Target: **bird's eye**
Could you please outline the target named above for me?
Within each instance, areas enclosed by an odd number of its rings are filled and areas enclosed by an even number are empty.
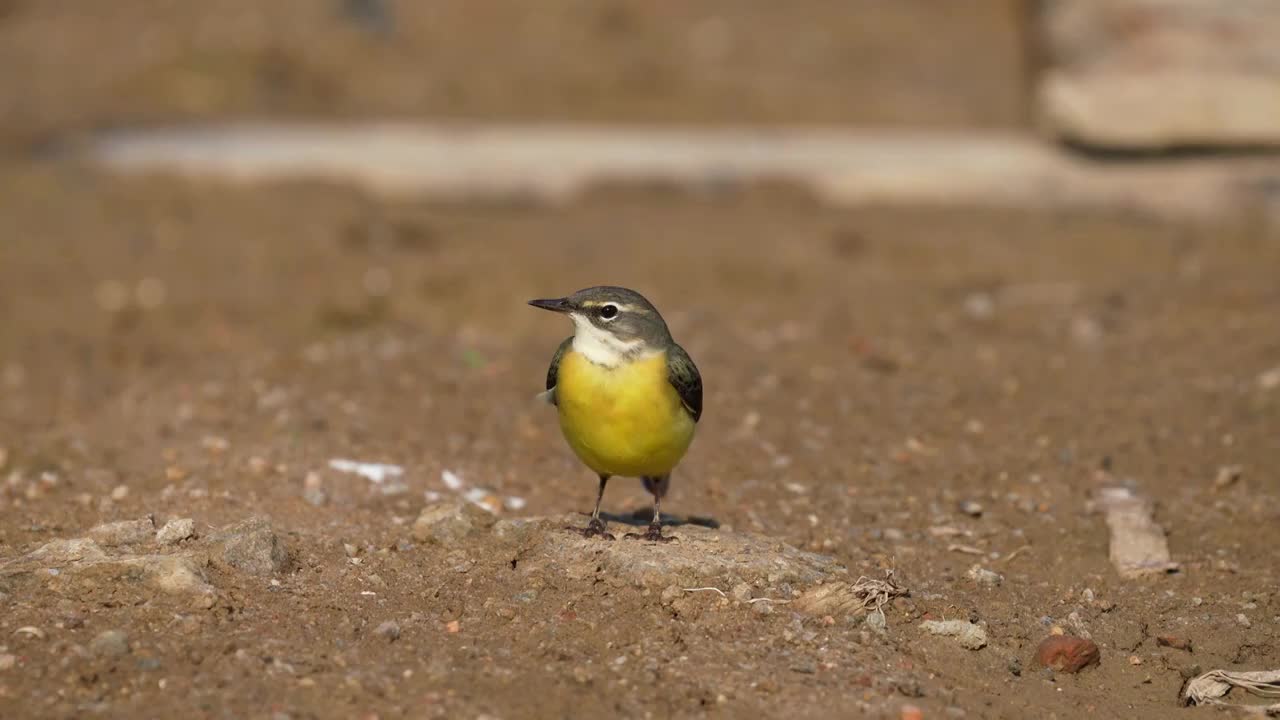
[[[602,319],[609,320],[615,318],[618,314],[618,309],[617,305],[607,304],[600,309],[599,314]]]

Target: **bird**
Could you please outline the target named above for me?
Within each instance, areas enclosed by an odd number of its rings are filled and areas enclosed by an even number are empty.
[[[529,305],[569,316],[575,331],[558,346],[548,369],[542,399],[556,407],[562,434],[577,458],[599,477],[596,505],[586,528],[570,528],[589,538],[614,539],[599,516],[607,482],[612,477],[639,477],[653,498],[653,517],[644,535],[629,533],[625,537],[664,543],[674,538],[662,534],[660,505],[670,485],[671,474],[689,449],[702,413],[703,384],[699,370],[687,352],[675,342],[662,316],[653,304],[636,290],[615,286],[593,286],[560,298],[530,300]]]

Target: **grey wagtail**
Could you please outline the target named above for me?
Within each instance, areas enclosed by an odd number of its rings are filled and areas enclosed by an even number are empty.
[[[661,533],[660,501],[668,489],[671,472],[687,452],[702,410],[702,380],[691,357],[674,341],[659,311],[639,293],[622,287],[601,286],[584,289],[564,298],[531,300],[530,305],[570,316],[575,333],[560,344],[547,371],[545,399],[557,408],[562,433],[577,457],[600,477],[597,500],[589,525],[581,531],[585,536],[612,539],[600,517],[600,505],[610,476],[639,477],[654,499],[654,515],[645,535],[626,535],[653,541],[670,540]]]

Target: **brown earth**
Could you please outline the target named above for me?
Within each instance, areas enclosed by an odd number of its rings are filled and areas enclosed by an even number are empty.
[[[1175,709],[1183,677],[1199,670],[1280,668],[1276,548],[1280,543],[1280,233],[1260,218],[1197,228],[1129,217],[901,209],[829,210],[779,188],[696,197],[616,190],[567,208],[390,203],[326,184],[245,187],[104,176],[64,158],[9,159],[0,171],[0,718],[51,717],[898,717],[905,704],[937,717],[1161,718],[1212,712]],[[379,36],[287,2],[266,30],[243,18],[248,3],[49,3],[0,1],[6,137],[46,137],[120,122],[283,112],[457,114],[530,119],[561,114],[594,119],[1014,123],[1017,105],[1004,43],[980,10],[939,21],[924,2],[876,3],[878,24],[857,23],[826,3],[789,25],[762,4],[728,22],[756,29],[749,56],[690,69],[670,59],[671,83],[611,94],[631,57],[668,58],[648,45],[577,37],[593,65],[547,56],[560,73],[534,73],[486,21],[446,3],[431,43],[381,39],[378,52],[350,54]],[[606,281],[640,288],[657,303],[706,378],[706,412],[667,502],[680,543],[592,545],[560,528],[591,507],[596,483],[565,448],[550,408],[533,400],[566,323],[523,302]],[[1106,522],[1089,508],[1092,489],[1126,481],[1154,500],[1180,574],[1122,581],[1109,564]],[[865,31],[858,47],[887,65],[776,55],[767,30]],[[1099,644],[1101,663],[1076,675],[1048,675],[1031,664],[1036,647],[1055,625]],[[452,497],[443,472],[528,504],[493,517],[473,508],[437,527],[414,519]],[[891,570],[910,593],[870,615],[850,606],[847,584]],[[648,507],[638,482],[615,480],[605,502],[618,535]],[[644,34],[684,16],[636,1],[599,25]],[[414,53],[436,54],[460,79],[406,95]],[[592,3],[564,3],[542,15],[513,6],[487,12],[546,30],[567,13],[605,13]],[[919,629],[922,620],[973,620],[987,635],[980,650]],[[97,525],[191,517],[196,536],[165,546],[148,539],[152,521],[89,532]],[[378,484],[328,467],[335,457],[399,464],[405,475]],[[262,85],[267,49],[323,77]],[[932,42],[907,44],[885,28],[933,28]],[[173,19],[173,36],[141,33],[143,17]],[[89,45],[103,56],[71,66],[74,49]],[[425,22],[404,2],[399,28]]]
[[[930,0],[808,0],[798,3],[714,1],[686,3],[639,0],[513,0],[409,2],[378,0],[272,0],[58,2],[0,0],[0,113],[4,138],[46,138],[71,131],[130,123],[254,116],[420,117],[501,120],[571,120],[706,124],[851,123],[932,127],[1009,126],[1023,123],[1024,75],[1021,0],[969,0],[960,4]]]
[[[276,584],[210,566],[217,604],[207,609],[124,580],[47,586],[8,580],[0,643],[17,665],[0,673],[6,717],[165,714],[192,707],[205,716],[554,716],[598,714],[824,716],[832,711],[891,716],[907,701],[938,717],[950,706],[980,717],[1068,716],[1089,705],[1099,717],[1166,718],[1191,667],[1271,668],[1280,663],[1275,626],[1280,390],[1264,386],[1277,363],[1278,237],[1260,227],[1180,228],[1122,219],[902,211],[833,212],[781,193],[694,200],[616,195],[564,210],[386,205],[335,187],[300,186],[247,189],[104,178],[65,167],[11,172],[3,188],[9,232],[2,259],[4,391],[0,414],[8,457],[0,534],[5,559],[112,519],[193,517],[199,533],[258,514],[269,516],[292,560]],[[549,408],[534,401],[550,352],[569,329],[522,302],[602,281],[641,287],[660,305],[707,378],[706,414],[692,452],[678,472],[668,509],[834,556],[855,577],[894,568],[912,595],[888,608],[884,637],[845,616],[826,621],[776,606],[771,614],[706,591],[682,611],[625,577],[518,567],[518,554],[480,532],[445,548],[415,542],[411,525],[429,490],[448,495],[441,472],[529,501],[518,517],[589,510],[595,483],[564,448]],[[1156,499],[1181,575],[1122,582],[1108,565],[1106,524],[1086,506],[1102,465]],[[1101,667],[1049,681],[1029,666],[1034,647],[1054,623],[1091,633],[1102,649]],[[986,625],[989,644],[977,652],[915,629],[924,617],[973,619]],[[326,468],[335,456],[405,465],[400,491]],[[614,481],[606,505],[617,517],[647,507],[638,483]],[[85,649],[98,632],[120,628],[133,640],[129,655],[104,659]],[[978,586],[966,573],[976,563],[1005,575],[999,587]],[[1240,480],[1214,491],[1219,466],[1239,464]],[[1188,636],[1195,653],[1158,646],[1158,635]],[[394,643],[372,631],[388,619],[401,628]],[[789,599],[766,580],[754,595]],[[979,518],[957,509],[966,499],[984,506]]]

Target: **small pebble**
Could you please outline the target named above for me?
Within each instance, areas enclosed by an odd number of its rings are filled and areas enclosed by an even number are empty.
[[[129,494],[129,488],[124,485],[118,485],[111,491],[110,496],[113,501],[123,501]]]
[[[174,545],[195,536],[194,521],[190,518],[182,518],[169,521],[156,532],[156,541],[163,545]]]
[[[161,662],[158,658],[150,657],[142,658],[137,661],[137,669],[144,671],[154,671],[159,669],[163,666]]]
[[[732,588],[731,593],[732,597],[739,602],[744,603],[752,599],[752,590],[750,584],[743,582],[745,583],[739,583]]]
[[[983,568],[978,565],[974,565],[968,570],[967,575],[970,579],[974,580],[977,584],[990,587],[996,587],[1001,585],[1003,581],[1003,576],[993,571]]]
[[[884,634],[887,630],[887,620],[882,612],[871,612],[866,616],[865,625],[873,631],[879,634]],[[770,603],[756,603],[756,605],[767,605]]]
[[[1168,635],[1157,637],[1157,645],[1164,647],[1168,647],[1189,652],[1193,651],[1190,639],[1185,637]]]
[[[970,500],[967,500],[960,503],[960,509],[963,513],[972,517],[979,517],[983,514],[984,510],[983,506],[978,502]]]
[[[1130,665],[1138,666],[1143,664],[1142,658],[1136,655],[1132,655],[1127,659]]]
[[[1035,654],[1036,663],[1040,666],[1062,672],[1074,673],[1099,662],[1100,658],[1099,648],[1093,641],[1083,638],[1065,635],[1051,635],[1041,642]]]
[[[4,654],[0,654],[0,672],[14,668],[16,665],[17,659],[15,655],[6,653]]]
[[[1237,623],[1246,628],[1250,628],[1251,624],[1250,620],[1242,613],[1236,615],[1236,619]]]
[[[389,620],[382,623],[376,628],[375,633],[389,641],[393,641],[399,638],[401,633],[400,626],[394,621]]]
[[[129,653],[129,647],[127,635],[123,631],[117,630],[108,630],[100,633],[90,642],[90,649],[94,654],[104,657],[119,657]]]
[[[945,621],[933,620],[926,620],[919,625],[920,629],[935,635],[956,637],[961,647],[971,650],[979,650],[987,645],[987,635],[982,626],[963,620],[949,620]]]
[[[1021,676],[1022,672],[1022,664],[1020,659],[1016,657],[1011,657],[1007,664],[1007,668],[1012,675],[1017,676]]]
[[[924,716],[923,712],[919,707],[912,705],[902,705],[900,713],[900,720],[923,720]]]

